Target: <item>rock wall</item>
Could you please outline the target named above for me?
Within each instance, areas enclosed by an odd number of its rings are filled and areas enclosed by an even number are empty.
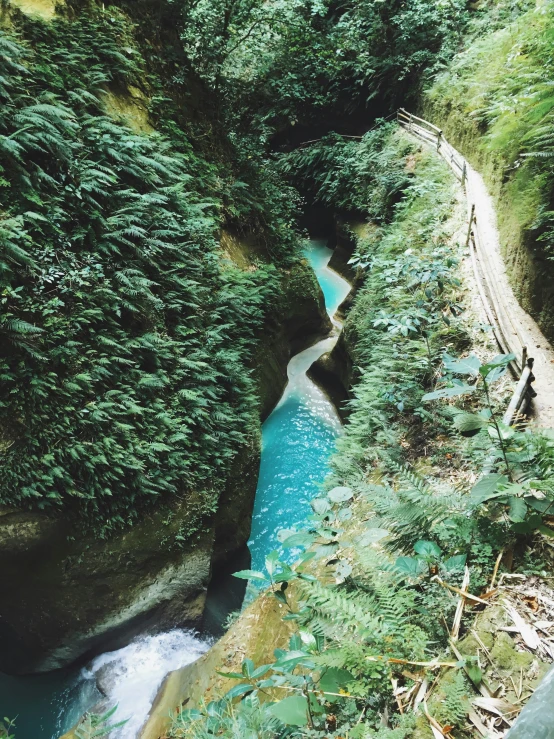
[[[337,409],[343,421],[348,417],[348,410],[345,404],[350,397],[350,389],[352,382],[353,363],[343,332],[331,352],[322,355],[317,361],[313,363],[308,372],[309,378],[325,391]]]
[[[336,407],[342,419],[346,420],[349,411],[346,403],[351,396],[351,390],[354,366],[346,334],[343,330],[331,352],[323,354],[310,368],[307,375],[327,393]],[[333,252],[329,265],[332,269],[352,283],[352,289],[337,311],[337,318],[344,321],[349,311],[363,277],[348,263],[354,252],[356,244],[356,237],[363,236],[366,226],[365,222],[353,219],[343,219],[335,216],[334,234],[330,242]]]
[[[325,308],[324,297],[314,274],[307,262],[303,261],[295,266],[284,275],[282,294],[275,313],[268,322],[265,333],[260,343],[254,368],[254,375],[258,385],[261,406],[260,410],[262,421],[268,416],[280,398],[287,382],[286,368],[291,356],[301,351],[329,334],[332,329],[332,325]]]

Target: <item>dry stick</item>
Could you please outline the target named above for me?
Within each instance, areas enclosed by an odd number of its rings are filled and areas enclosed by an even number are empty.
[[[453,640],[457,642],[462,617],[465,604],[465,596],[462,595],[459,599],[456,608],[456,610],[452,628],[450,634]],[[469,569],[466,564],[462,586],[462,590],[465,594],[469,586],[470,578],[470,574]]]
[[[457,663],[444,661],[440,662],[436,660],[430,661],[413,661],[397,658],[389,658],[382,656],[366,656],[366,660],[368,661],[393,664],[402,664],[419,666],[428,667],[432,669],[436,669],[442,667],[455,667]]]
[[[425,699],[428,687],[428,681],[425,676],[414,699],[412,710],[414,712],[416,712],[421,702]]]
[[[498,555],[495,564],[490,585],[487,591],[488,592],[492,591],[494,588],[496,578],[501,561],[504,554],[504,549]]]
[[[493,660],[490,653],[488,649],[481,639],[477,632],[472,628],[470,630],[476,640],[479,644],[483,650],[487,658],[491,665],[494,665]]]
[[[393,694],[395,698],[400,714],[404,714],[404,712],[401,700],[400,701],[400,696],[396,694],[396,690],[393,679],[391,677],[391,683],[393,691]]]
[[[437,575],[430,579],[432,581],[436,581],[442,586],[449,590],[458,594],[467,599],[486,605],[488,605],[487,601],[462,590],[459,588],[450,585],[446,583]]]
[[[445,731],[438,721],[432,717],[429,713],[426,702],[424,702],[424,712],[432,727],[433,727],[439,732],[441,736],[446,737],[451,737],[450,733]]]
[[[489,734],[487,728],[483,722],[482,722],[480,717],[474,709],[470,708],[468,712],[468,716],[470,721],[475,727],[483,737],[488,737]]]

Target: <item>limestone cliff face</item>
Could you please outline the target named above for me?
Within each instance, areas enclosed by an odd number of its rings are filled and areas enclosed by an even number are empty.
[[[0,606],[0,670],[12,673],[23,673],[56,669],[100,648],[121,646],[122,640],[154,623],[162,628],[178,622],[195,623],[201,615],[209,572],[214,533],[212,528],[193,538],[181,549],[177,537],[181,526],[187,524],[187,502],[176,502],[172,507],[146,516],[132,528],[108,540],[96,540],[91,536],[70,540],[71,531],[64,521],[47,518],[41,514],[3,510],[0,515],[0,587],[4,595]]]
[[[331,351],[322,355],[310,368],[307,375],[327,393],[337,408],[341,417],[344,421],[349,413],[345,402],[351,397],[351,390],[354,368],[352,356],[352,348],[349,344],[348,331],[342,331],[337,342]],[[363,278],[348,262],[353,255],[356,244],[356,237],[363,236],[367,225],[363,222],[352,219],[345,221],[335,216],[334,225],[334,233],[331,244],[334,250],[328,266],[352,283],[352,290],[340,306],[336,314],[339,320],[345,320]]]
[[[0,514],[0,671],[19,674],[57,669],[82,657],[124,645],[135,634],[150,628],[160,630],[180,625],[198,625],[202,616],[206,593],[212,570],[247,543],[260,459],[260,429],[237,455],[215,513],[208,522],[204,521],[198,532],[181,544],[181,534],[197,524],[198,501],[191,497],[164,504],[143,517],[136,525],[106,540],[77,534],[64,519],[4,508]],[[261,417],[265,417],[276,403],[286,383],[286,366],[291,354],[314,342],[331,328],[316,278],[306,264],[300,263],[282,276],[282,295],[263,332],[254,370],[258,384]],[[249,259],[244,248],[242,252],[246,267]]]
[[[308,372],[310,379],[323,389],[328,395],[337,409],[343,421],[348,417],[348,411],[345,404],[350,397],[350,390],[352,383],[353,363],[347,341],[343,331],[331,352],[324,353],[317,361],[313,363]]]
[[[275,313],[267,324],[267,331],[260,343],[254,369],[254,373],[258,386],[261,405],[260,410],[262,420],[267,417],[280,398],[287,382],[286,367],[292,355],[301,351],[330,333],[332,325],[325,309],[324,298],[314,273],[305,261],[296,265],[284,275],[282,295]]]

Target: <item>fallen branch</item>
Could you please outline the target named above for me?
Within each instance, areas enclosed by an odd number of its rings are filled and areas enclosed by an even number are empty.
[[[435,738],[439,739],[443,737],[451,737],[451,735],[447,729],[441,726],[441,724],[429,714],[426,702],[425,701],[423,709],[426,716],[429,721],[432,732]]]
[[[424,678],[414,700],[414,703],[412,709],[413,712],[416,712],[419,706],[425,698],[427,691],[428,687],[428,683],[427,678]]]
[[[451,591],[456,593],[464,598],[474,601],[481,604],[488,605],[487,601],[479,597],[475,596],[456,587],[450,585],[446,583],[437,575],[430,579],[436,581],[442,586]]]

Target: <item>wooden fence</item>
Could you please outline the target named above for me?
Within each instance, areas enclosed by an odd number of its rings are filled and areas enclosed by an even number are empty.
[[[504,420],[509,425],[520,414],[524,412],[531,398],[537,396],[531,385],[535,378],[532,371],[533,359],[528,357],[526,345],[517,326],[509,312],[505,310],[490,258],[478,219],[479,210],[473,200],[469,180],[470,167],[464,157],[448,143],[440,128],[402,108],[397,111],[397,121],[403,127],[435,147],[438,153],[445,159],[464,188],[468,205],[468,226],[466,245],[470,251],[472,266],[477,286],[487,319],[492,328],[499,347],[504,354],[513,353],[517,359],[510,364],[510,369],[519,380],[515,393],[506,412]]]

